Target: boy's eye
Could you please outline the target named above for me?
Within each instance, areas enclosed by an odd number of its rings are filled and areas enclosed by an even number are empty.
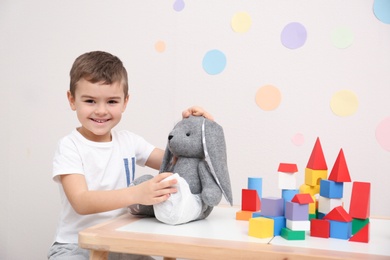
[[[111,100],[107,102],[110,104],[115,104],[119,102],[116,100]]]
[[[83,102],[90,103],[94,103],[94,100],[90,99],[86,100]]]

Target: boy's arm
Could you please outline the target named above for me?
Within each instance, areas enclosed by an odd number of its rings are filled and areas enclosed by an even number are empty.
[[[145,164],[147,166],[154,169],[159,170],[162,163],[163,158],[164,154],[164,150],[157,148],[155,148],[151,153],[148,158]]]
[[[77,213],[82,215],[91,214],[113,210],[126,207],[133,204],[151,205],[162,202],[169,198],[170,194],[176,192],[176,188],[171,187],[178,182],[174,179],[161,182],[164,178],[168,177],[172,173],[165,173],[157,175],[153,178],[138,185],[116,190],[104,190],[94,191],[88,190],[87,184],[84,176],[80,174],[71,174],[61,175],[61,182],[67,197],[73,208]]]

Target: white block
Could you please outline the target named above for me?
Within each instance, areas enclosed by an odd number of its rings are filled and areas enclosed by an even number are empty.
[[[320,196],[319,195],[318,202],[318,211],[324,214],[325,214],[329,213],[332,209],[338,206],[342,206],[343,204],[343,203],[342,199],[332,199]]]
[[[290,173],[278,172],[278,185],[279,189],[296,189],[296,176],[293,172],[292,174]]]
[[[310,229],[310,222],[309,220],[301,221],[295,221],[287,219],[286,220],[286,227],[292,230],[297,231],[309,231]]]

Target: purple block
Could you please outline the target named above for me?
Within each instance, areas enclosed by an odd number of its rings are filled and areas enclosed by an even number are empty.
[[[293,220],[293,221],[308,220],[309,218],[308,210],[309,204],[301,204],[293,202],[286,202],[285,215],[286,219]]]
[[[284,198],[268,197],[266,198],[262,198],[261,201],[261,214],[265,216],[271,217],[282,216],[284,215]]]

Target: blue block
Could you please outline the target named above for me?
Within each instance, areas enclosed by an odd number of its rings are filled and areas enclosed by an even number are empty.
[[[280,236],[281,234],[282,229],[286,227],[286,218],[282,216],[270,217],[265,216],[263,217],[269,218],[274,220],[274,236]]]
[[[260,200],[262,197],[262,178],[256,177],[249,177],[248,180],[248,189],[255,190],[256,190]]]
[[[330,220],[330,236],[331,238],[335,238],[347,240],[351,237],[352,231],[352,222],[342,222],[338,221]]]
[[[343,196],[343,182],[336,182],[329,180],[321,180],[320,183],[320,196],[328,198],[342,198]]]
[[[294,189],[290,190],[286,189],[282,189],[282,198],[284,199],[285,203],[283,204],[287,203],[286,202],[290,202],[295,195],[299,193],[299,189]],[[284,205],[284,209],[285,209],[285,205]]]
[[[323,219],[324,218],[326,214],[319,212],[317,212],[317,218],[319,219]]]
[[[265,217],[260,213],[262,212],[253,212],[252,214],[252,218],[263,217]]]

